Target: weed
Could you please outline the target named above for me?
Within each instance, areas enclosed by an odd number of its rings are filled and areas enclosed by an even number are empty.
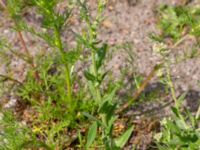
[[[160,55],[164,63],[162,73],[165,74],[165,84],[169,87],[171,94],[172,98],[174,101],[174,105],[171,109],[173,114],[172,117],[166,118],[161,122],[163,128],[160,133],[156,134],[157,145],[158,149],[164,150],[165,149],[199,149],[199,144],[200,140],[199,133],[199,125],[198,127],[199,118],[198,111],[196,115],[192,115],[186,108],[182,112],[182,103],[185,98],[185,94],[177,98],[176,93],[174,88],[174,84],[171,78],[171,74],[170,67],[173,62],[170,55],[173,49],[174,49],[179,45],[190,35],[191,35],[198,39],[199,33],[198,29],[199,23],[198,19],[199,17],[199,8],[192,8],[184,6],[162,6],[159,12],[160,18],[159,26],[161,27],[162,31],[161,36],[155,37],[154,35],[153,39],[157,41],[158,45],[154,48]],[[172,45],[164,44],[164,38],[171,38],[176,42]],[[196,55],[195,49],[193,50],[190,57],[192,57]],[[188,58],[186,55],[183,60]]]
[[[180,40],[180,38],[189,34],[198,37],[199,35],[199,9],[198,7],[180,6],[174,6],[162,5],[158,11],[159,17],[159,26],[163,32],[162,33],[160,37],[157,37],[158,41],[159,39],[161,40],[164,38],[170,37],[171,38],[175,41]]]
[[[182,113],[180,106],[184,99],[184,96],[182,96],[178,99],[177,104],[178,102],[177,106],[173,107],[172,108],[173,115],[172,117],[163,119],[162,124],[163,128],[161,132],[156,135],[158,148],[161,150],[168,149],[199,149],[200,142],[200,138],[199,124],[199,114],[193,115],[186,109]]]
[[[98,106],[98,113],[100,117],[100,120],[95,117],[88,114],[89,113],[84,113],[87,117],[94,121],[94,122],[91,126],[88,133],[87,140],[86,149],[87,149],[91,146],[95,139],[97,135],[97,131],[98,127],[100,127],[102,131],[101,135],[103,140],[104,148],[108,150],[115,149],[119,149],[123,147],[126,143],[130,136],[133,130],[133,126],[125,132],[122,136],[117,139],[113,139],[113,134],[112,136],[114,122],[117,118],[114,114],[117,104],[113,101],[117,88],[113,88],[111,92],[107,94],[103,92],[101,87],[102,83],[108,72],[103,72],[103,71],[102,67],[106,56],[108,45],[104,43],[104,44],[100,45],[100,43],[97,38],[97,30],[103,18],[102,19],[101,15],[105,7],[105,1],[98,1],[98,6],[97,4],[98,9],[97,16],[94,20],[92,20],[87,8],[86,1],[83,2],[79,1],[79,5],[83,6],[81,12],[82,19],[86,22],[87,26],[87,32],[85,32],[89,34],[85,34],[79,37],[83,44],[84,44],[85,48],[87,48],[92,51],[91,52],[92,65],[91,65],[90,69],[85,71],[84,74],[86,78],[89,82],[89,86],[94,90],[90,91],[95,93],[94,98],[96,98],[96,102]]]

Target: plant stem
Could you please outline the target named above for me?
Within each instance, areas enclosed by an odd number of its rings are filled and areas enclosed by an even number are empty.
[[[37,81],[40,81],[40,79],[38,71],[37,72],[36,67],[34,63],[34,59],[31,55],[27,47],[23,37],[21,31],[18,31],[19,39],[25,52],[27,56],[30,61],[30,63],[32,67],[35,71],[34,76]],[[15,23],[17,27],[17,23],[15,21]]]
[[[92,58],[93,72],[96,78],[98,76],[98,72],[96,66],[95,55],[95,51],[93,48],[92,53]],[[94,84],[96,93],[98,105],[100,106],[100,105],[102,101],[102,99],[100,89],[100,85],[95,86],[97,85],[95,85]],[[104,125],[107,125],[106,116],[105,114],[101,114],[101,118]]]
[[[169,87],[170,85],[170,89],[172,96],[173,99],[176,107],[178,105],[177,101],[178,101],[176,97],[176,96],[173,83],[171,79],[170,70],[169,65],[170,64],[166,63],[167,76]]]
[[[120,113],[126,109],[136,100],[137,100],[140,95],[144,90],[151,80],[155,75],[158,70],[163,66],[163,63],[161,63],[154,66],[154,67],[147,77],[142,83],[138,90],[137,90],[133,96],[133,98],[122,106],[116,111],[116,113]]]
[[[96,78],[98,75],[98,74],[96,66],[95,56],[95,52],[96,51],[92,50],[92,58],[93,72]],[[101,101],[101,99],[100,86],[98,85],[94,87],[96,88],[95,89],[98,103],[99,105]]]
[[[71,83],[71,79],[70,75],[69,66],[66,62],[64,65],[65,65],[66,73],[66,81],[68,93],[68,99],[70,102],[71,107],[70,105],[71,109],[72,107],[71,108],[72,104],[72,94]],[[55,29],[56,44],[57,45],[59,50],[61,54],[62,60],[64,63],[64,58],[65,52],[63,48],[63,45],[61,40],[61,36],[59,30],[60,29],[58,29],[55,27],[54,31]]]
[[[199,106],[195,117],[197,120],[200,116],[200,105]]]
[[[19,81],[18,80],[8,76],[1,74],[0,73],[0,77],[3,78],[5,79],[3,80],[9,80],[17,83],[21,85],[23,85],[23,83]]]
[[[32,55],[31,57],[31,54],[30,54],[25,42],[23,37],[21,31],[18,31],[19,39],[21,42],[22,46],[26,53],[29,58],[30,59],[31,59],[32,66],[34,67]]]

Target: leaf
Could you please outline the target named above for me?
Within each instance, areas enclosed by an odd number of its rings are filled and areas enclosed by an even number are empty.
[[[106,73],[101,74],[98,76],[98,80],[99,84],[102,83],[102,82],[105,78],[109,71],[104,72]]]
[[[184,120],[180,119],[176,119],[175,122],[176,122],[176,126],[180,129],[185,130],[188,128],[186,122]]]
[[[84,75],[86,78],[88,80],[93,82],[96,81],[96,77],[90,73],[88,72],[90,71],[84,71]]]
[[[176,117],[180,118],[180,114],[181,115],[179,111],[176,107],[171,107],[172,112],[174,113]]]
[[[104,126],[106,125],[102,124],[102,122],[93,116],[88,113],[84,112],[83,111],[83,115],[92,120],[95,121],[102,126],[106,127]]]
[[[106,95],[104,95],[103,100],[100,106],[98,111],[104,113],[102,112],[107,112],[108,108],[107,110],[103,108],[105,107],[105,106],[104,107],[105,103],[109,103],[107,104],[106,105],[111,104],[109,105],[113,105],[113,100],[116,95],[116,91],[119,89],[119,85],[117,85],[111,90],[113,91],[111,91]]]
[[[115,145],[118,147],[123,148],[124,146],[127,142],[131,135],[133,131],[133,126],[131,126],[123,135],[116,139],[115,140]]]
[[[107,133],[112,134],[112,131],[114,123],[117,119],[119,117],[115,116],[112,115],[108,121],[107,125],[108,123],[106,130]]]
[[[64,58],[65,62],[63,63],[71,64],[75,64],[76,61],[77,63],[77,59],[78,60],[80,56],[80,52],[74,49],[73,50],[65,52],[64,54]]]
[[[196,127],[194,126],[198,125],[198,123],[196,119],[195,120],[195,116],[193,116],[191,112],[186,108],[185,110],[188,117],[193,127]]]
[[[103,97],[103,100],[102,104],[103,106],[104,102],[109,101],[107,102],[112,102],[116,94],[116,92],[119,88],[119,85],[115,85],[115,87],[111,90],[113,91],[109,91],[109,93]]]
[[[181,132],[180,127],[179,129],[177,125],[176,127],[176,123],[175,125],[174,121],[168,120],[165,126],[165,128],[171,132],[172,134],[176,134]]]
[[[91,146],[95,139],[97,134],[97,122],[94,122],[89,129],[87,137],[86,149],[87,149]]]
[[[90,47],[91,49],[91,46],[89,42],[87,41],[87,37],[84,36],[86,35],[81,35],[74,32],[73,32],[75,35],[79,43],[83,44],[84,46],[85,47],[89,49]]]
[[[184,101],[187,94],[187,92],[186,92],[182,94],[181,95],[178,99],[177,104],[178,108],[182,105],[183,101]]]
[[[106,124],[108,124],[114,115],[114,112],[116,109],[117,104],[116,103],[114,104],[107,102],[105,104],[100,111],[101,114],[105,114],[106,116]]]
[[[102,66],[103,60],[104,60],[106,55],[106,51],[108,46],[107,44],[103,44],[103,46],[102,47],[98,49],[96,57],[97,57],[96,60],[96,66],[97,70]]]

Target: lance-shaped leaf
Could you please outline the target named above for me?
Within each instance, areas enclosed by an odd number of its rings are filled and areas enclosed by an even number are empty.
[[[98,128],[97,122],[94,122],[89,129],[87,137],[86,149],[87,149],[91,146],[95,139],[97,134],[97,126]]]
[[[131,126],[124,134],[119,137],[120,138],[115,139],[115,145],[120,148],[123,148],[124,146],[127,142],[131,135],[133,131],[133,126]]]

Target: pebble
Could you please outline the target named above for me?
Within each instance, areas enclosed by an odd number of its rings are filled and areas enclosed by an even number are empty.
[[[11,97],[8,103],[4,105],[4,108],[10,108],[14,106],[15,106],[15,105],[17,101],[17,99],[11,96]]]

